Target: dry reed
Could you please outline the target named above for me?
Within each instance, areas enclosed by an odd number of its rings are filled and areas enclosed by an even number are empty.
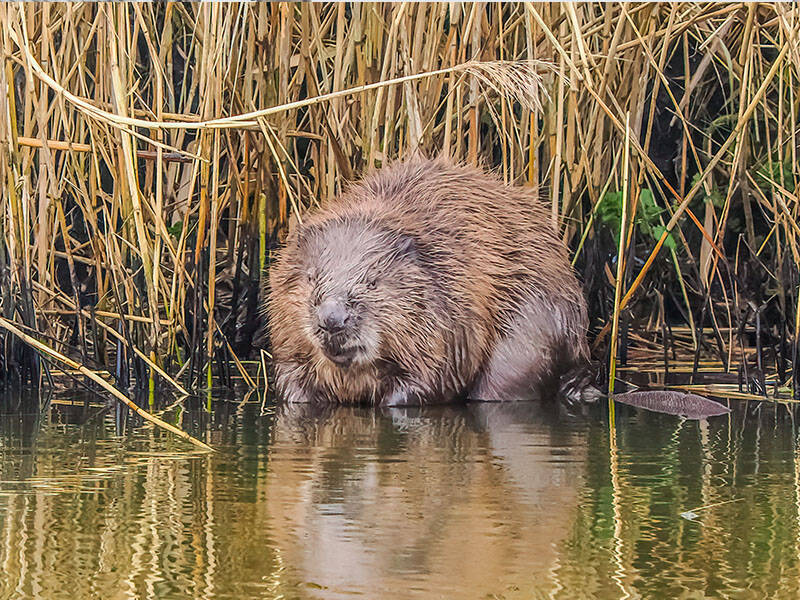
[[[598,345],[615,322],[625,337],[632,319],[646,324],[682,321],[691,327],[695,352],[708,345],[729,363],[738,336],[762,313],[786,357],[797,355],[798,177],[798,99],[800,9],[794,4],[544,4],[76,3],[1,4],[3,69],[0,73],[0,171],[2,175],[0,277],[3,317],[57,341],[55,350],[109,368],[121,386],[189,388],[212,385],[212,367],[225,384],[245,372],[264,336],[258,309],[259,276],[290,217],[334,196],[349,179],[417,149],[495,167],[506,180],[539,190],[587,282]],[[6,338],[2,378],[38,382],[42,375],[34,354]],[[630,208],[616,242],[608,242],[610,208],[623,190]],[[740,246],[750,272],[736,272]],[[694,332],[712,327],[711,346]],[[630,160],[618,160],[628,139]],[[770,306],[777,308],[781,318],[768,320]],[[610,276],[614,256],[620,262],[616,277]]]

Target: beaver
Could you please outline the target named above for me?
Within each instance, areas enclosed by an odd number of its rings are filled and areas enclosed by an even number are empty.
[[[339,198],[290,229],[286,243],[270,270],[268,312],[276,382],[279,393],[289,402],[367,403],[390,406],[451,402],[461,399],[490,400],[526,400],[561,387],[563,399],[572,402],[591,399],[576,382],[588,361],[586,305],[581,288],[545,206],[526,188],[507,186],[493,174],[444,159],[414,158],[385,167],[349,187]]]

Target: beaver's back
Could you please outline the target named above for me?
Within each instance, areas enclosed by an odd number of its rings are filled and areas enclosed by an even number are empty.
[[[527,188],[506,186],[501,180],[477,168],[454,164],[446,160],[414,159],[379,170],[353,186],[318,216],[323,219],[352,218],[356,213],[379,221],[417,239],[422,259],[441,282],[440,291],[448,298],[451,308],[475,318],[486,319],[494,332],[511,326],[518,305],[533,295],[545,304],[573,306],[576,312],[568,318],[562,333],[583,348],[585,321],[582,292],[569,263],[566,250],[552,226],[547,209]]]

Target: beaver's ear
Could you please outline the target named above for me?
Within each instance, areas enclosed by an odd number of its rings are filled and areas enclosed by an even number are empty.
[[[416,241],[412,236],[402,234],[397,237],[395,246],[398,257],[409,258],[413,260],[418,257],[418,247]]]

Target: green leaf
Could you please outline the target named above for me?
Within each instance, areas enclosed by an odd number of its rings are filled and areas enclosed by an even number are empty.
[[[664,242],[664,246],[670,249],[675,250],[677,246],[674,238],[672,233],[669,233]],[[653,228],[653,239],[658,240],[663,235],[666,230],[666,227],[659,225]]]
[[[640,193],[640,210],[637,212],[636,221],[643,233],[651,237],[655,237],[653,231],[653,227],[659,223],[659,217],[663,210],[656,204],[653,193],[648,189],[643,189]]]
[[[182,232],[183,226],[183,221],[177,221],[172,225],[167,227],[167,231],[172,235],[177,238],[179,238]]]

